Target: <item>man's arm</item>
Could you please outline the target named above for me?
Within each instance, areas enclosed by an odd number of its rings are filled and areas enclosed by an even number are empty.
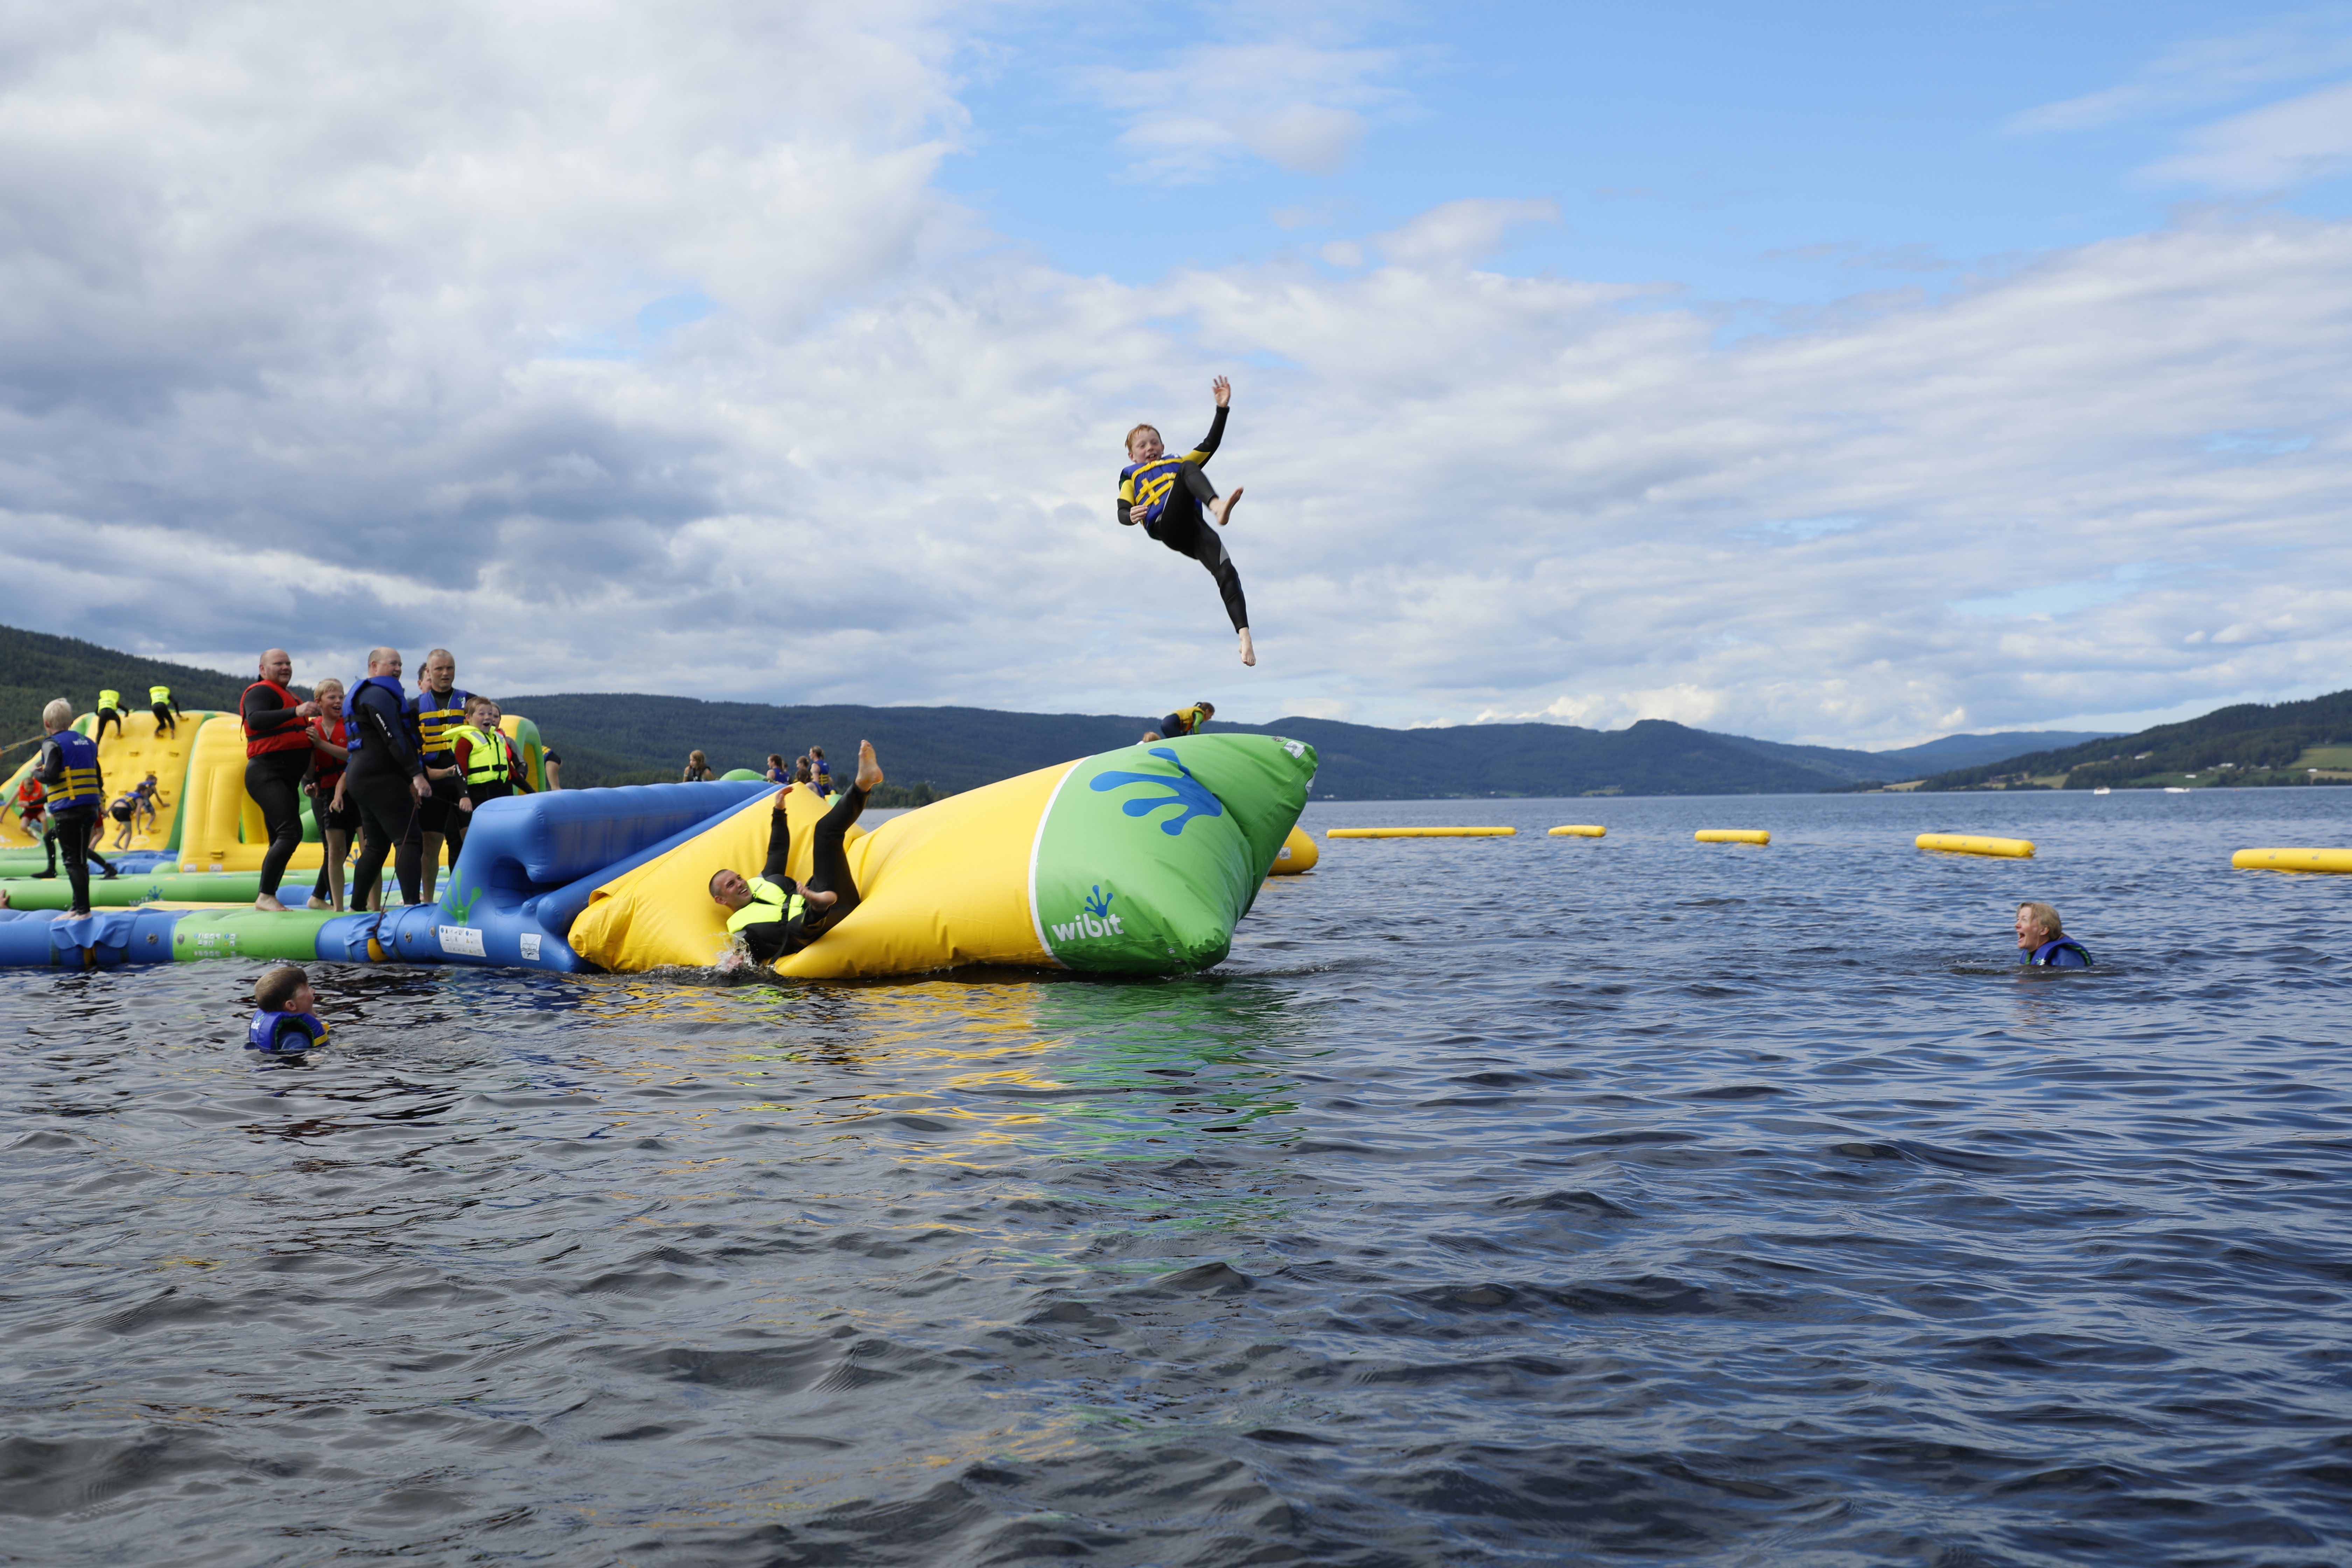
[[[403,716],[394,699],[381,689],[372,687],[362,693],[357,706],[360,721],[368,727],[393,760],[413,778],[423,776],[423,764],[408,742]]]

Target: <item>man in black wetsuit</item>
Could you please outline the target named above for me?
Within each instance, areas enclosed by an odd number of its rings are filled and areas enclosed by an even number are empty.
[[[418,805],[430,794],[423,763],[410,741],[400,679],[404,664],[397,649],[381,647],[371,651],[367,678],[352,687],[346,703],[351,740],[347,765],[330,809],[357,808],[362,842],[351,885],[351,908],[355,910],[382,906],[379,896],[372,907],[384,859],[405,835]],[[404,875],[400,883],[404,902],[419,902],[415,881]]]
[[[246,792],[261,810],[270,843],[260,870],[256,909],[280,913],[286,908],[276,896],[288,862],[302,840],[299,784],[311,766],[312,736],[307,721],[321,710],[315,701],[299,700],[289,689],[292,663],[286,650],[271,648],[260,655],[257,680],[247,688],[240,700],[240,716],[247,740]]]
[[[1205,476],[1204,465],[1219,446],[1227,422],[1231,395],[1230,381],[1220,375],[1212,382],[1216,408],[1211,431],[1196,447],[1179,458],[1168,458],[1159,430],[1146,424],[1133,427],[1127,438],[1129,464],[1121,472],[1117,511],[1121,525],[1141,524],[1152,538],[1202,563],[1214,578],[1239,641],[1242,663],[1254,667],[1255,660],[1248,614],[1238,575],[1209,519],[1224,527],[1244,489],[1239,485],[1221,501]]]
[[[848,869],[843,844],[847,829],[861,814],[870,790],[885,781],[870,742],[861,742],[856,780],[812,831],[813,866],[806,886],[796,886],[787,871],[791,835],[783,803],[790,791],[779,791],[772,815],[770,846],[761,875],[748,879],[731,869],[721,869],[711,877],[709,889],[712,900],[730,912],[727,930],[741,936],[751,959],[763,964],[801,950],[846,916],[859,902],[859,892]]]

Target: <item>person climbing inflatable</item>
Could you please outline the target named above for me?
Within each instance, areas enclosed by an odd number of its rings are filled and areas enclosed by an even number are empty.
[[[712,900],[730,911],[726,930],[740,937],[751,960],[763,964],[804,948],[857,906],[860,895],[843,852],[845,837],[864,809],[869,791],[885,781],[870,742],[860,741],[856,781],[813,829],[813,868],[805,885],[796,884],[787,872],[791,846],[785,792],[779,793],[771,814],[769,847],[761,874],[748,879],[730,868],[714,873],[708,887]]]
[[[1159,430],[1142,423],[1129,430],[1126,444],[1129,462],[1120,474],[1117,511],[1121,525],[1141,525],[1149,535],[1172,550],[1198,561],[1214,578],[1237,637],[1243,665],[1255,667],[1255,657],[1246,605],[1238,574],[1209,520],[1223,528],[1244,489],[1238,485],[1222,500],[1205,476],[1204,466],[1219,447],[1227,421],[1231,398],[1231,383],[1221,374],[1212,381],[1216,410],[1210,432],[1197,447],[1178,458],[1168,457]]]

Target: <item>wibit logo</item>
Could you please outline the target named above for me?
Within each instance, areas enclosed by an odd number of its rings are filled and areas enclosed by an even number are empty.
[[[1099,938],[1107,935],[1124,934],[1119,916],[1110,910],[1113,895],[1105,894],[1097,883],[1093,888],[1079,917],[1068,924],[1055,924],[1050,928],[1056,941],[1067,941],[1076,938]]]
[[[1223,806],[1215,796],[1192,775],[1172,750],[1155,746],[1149,753],[1175,764],[1181,776],[1110,771],[1096,777],[1089,787],[1096,792],[1108,792],[1133,784],[1147,784],[1167,789],[1167,795],[1125,802],[1121,809],[1129,816],[1142,817],[1165,805],[1175,805],[1183,807],[1179,815],[1160,824],[1161,830],[1171,836],[1180,836],[1192,818],[1223,816]]]

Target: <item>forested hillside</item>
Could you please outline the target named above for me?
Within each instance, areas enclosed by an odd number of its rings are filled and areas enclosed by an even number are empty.
[[[2003,762],[1937,774],[1918,785],[1923,791],[2038,786],[2073,788],[2228,787],[2314,782],[2315,765],[2324,783],[2327,773],[2343,771],[2352,758],[2310,756],[2315,752],[2352,743],[2352,689],[2295,702],[2234,705],[2182,722],[2158,726],[2131,735],[2019,756]]]

